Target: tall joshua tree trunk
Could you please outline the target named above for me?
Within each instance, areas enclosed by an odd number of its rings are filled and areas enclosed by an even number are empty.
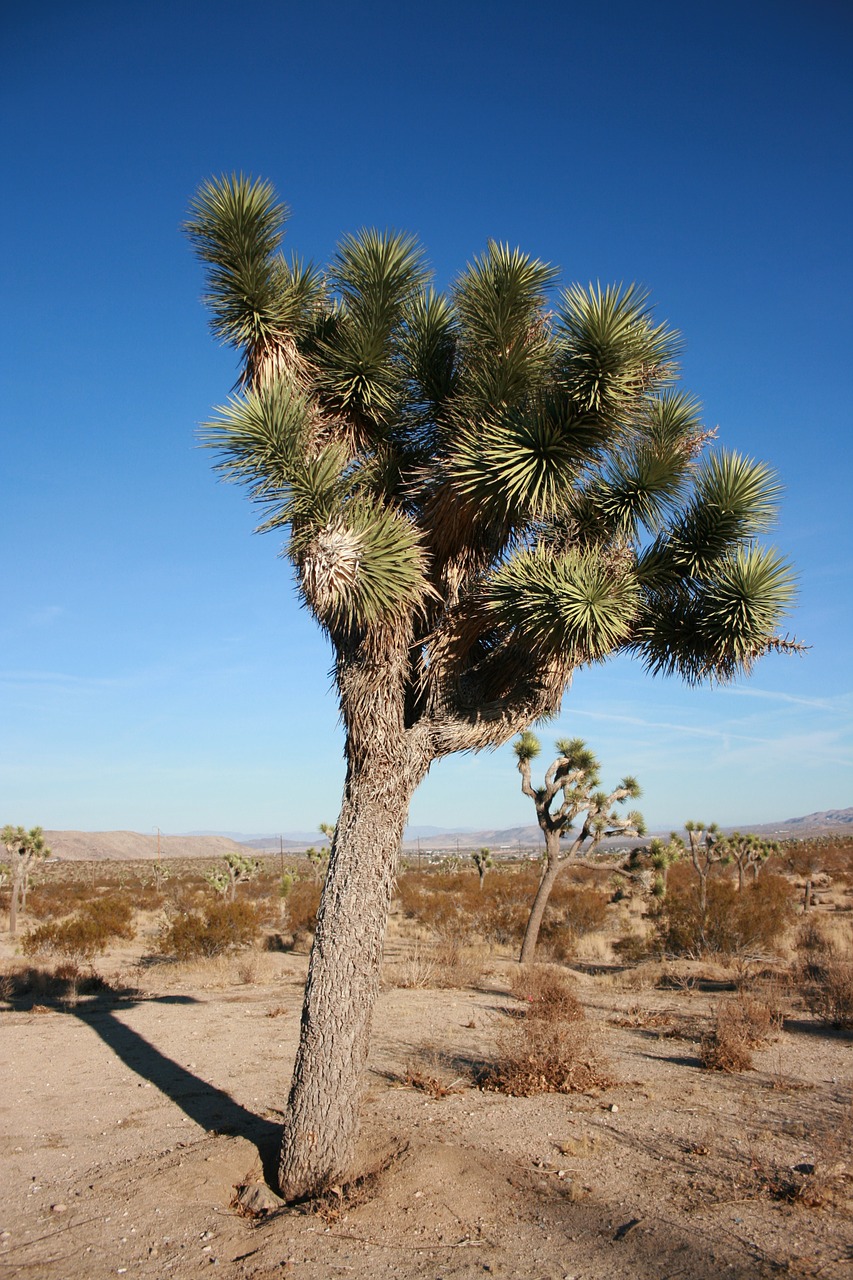
[[[303,1008],[300,1037],[285,1121],[279,1176],[281,1195],[293,1202],[347,1176],[357,1136],[361,1076],[367,1055],[372,1014],[377,994],[384,938],[401,839],[412,795],[430,766],[417,731],[403,728],[402,696],[389,698],[388,685],[368,700],[373,703],[367,716],[363,699],[357,741],[349,733],[347,778],[319,912]]]
[[[545,863],[526,927],[520,957],[520,963],[525,964],[533,961],[537,945],[539,933],[551,892],[558,876],[561,867],[560,848],[560,831],[548,831],[544,832],[546,844]]]

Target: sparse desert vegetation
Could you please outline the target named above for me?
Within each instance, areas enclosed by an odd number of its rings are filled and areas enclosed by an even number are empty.
[[[655,892],[654,854],[568,865],[553,888],[540,935],[540,964],[522,967],[516,960],[541,865],[497,860],[481,880],[476,864],[403,868],[398,878],[386,946],[357,1173],[374,1173],[313,1203],[316,1213],[291,1211],[264,1224],[257,1188],[272,1176],[282,1107],[295,1049],[310,934],[321,886],[307,861],[260,858],[257,873],[222,895],[210,881],[220,863],[174,859],[158,877],[149,863],[40,863],[15,940],[4,934],[0,1018],[12,1085],[6,1106],[0,1251],[5,1265],[47,1275],[68,1227],[93,1249],[63,1274],[190,1274],[213,1256],[234,1277],[271,1275],[285,1256],[302,1276],[358,1275],[525,1275],[534,1256],[543,1275],[669,1274],[681,1266],[690,1275],[843,1277],[853,1256],[853,1168],[850,1163],[853,936],[853,841],[782,847],[739,891],[736,865],[720,861],[710,870],[703,918],[689,856],[669,865],[665,895]],[[8,905],[9,884],[0,888],[0,912]]]

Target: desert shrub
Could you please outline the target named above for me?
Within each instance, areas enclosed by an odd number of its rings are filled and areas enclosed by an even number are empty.
[[[433,980],[429,985],[439,988],[454,989],[467,989],[475,987],[481,981],[484,967],[482,955],[478,948],[467,943],[459,937],[440,938],[433,948],[434,964]]]
[[[397,893],[404,914],[438,935],[472,941],[475,937],[499,946],[520,946],[541,872],[539,863],[527,863],[520,867],[494,869],[481,888],[475,871],[406,871],[398,878]],[[544,943],[569,955],[578,939],[602,927],[605,919],[608,896],[593,887],[598,877],[594,868],[568,867],[553,888],[540,934]]]
[[[134,932],[132,924],[134,912],[134,904],[126,897],[112,893],[91,900],[80,912],[95,922],[101,930],[113,937],[132,938]]]
[[[798,972],[801,981],[806,983],[819,981],[827,963],[835,956],[835,947],[819,922],[813,915],[809,915],[799,929],[796,941],[796,947],[798,958]]]
[[[129,900],[117,894],[93,898],[67,919],[49,920],[29,932],[22,941],[22,949],[25,955],[47,955],[56,954],[89,961],[106,950],[110,943],[117,938],[132,938],[134,933],[132,922],[133,906]]]
[[[397,892],[404,914],[441,936],[470,937],[478,928],[478,920],[494,897],[493,877],[488,878],[481,889],[477,872],[406,872],[398,880]]]
[[[469,989],[477,986],[483,977],[484,965],[483,950],[458,938],[440,937],[434,941],[416,943],[405,959],[388,967],[384,976],[397,987],[405,989]]]
[[[845,950],[843,940],[840,948],[830,939],[816,920],[810,918],[801,927],[797,941],[799,979],[805,989],[806,1002],[817,1017],[830,1026],[842,1029],[853,1029],[853,959],[849,948]]]
[[[535,1017],[547,1018],[551,1017],[565,1021],[580,1021],[584,1016],[582,1007],[575,993],[575,987],[571,978],[562,971],[550,965],[533,964],[516,966],[510,978],[510,990],[515,998],[524,1001]]]
[[[394,967],[392,980],[397,987],[405,989],[427,989],[436,986],[436,964],[433,945],[417,943],[402,962]]]
[[[568,884],[562,887],[558,881],[557,888],[563,887],[555,902],[549,902],[549,909],[540,932],[540,941],[556,960],[567,960],[575,954],[578,941],[582,938],[602,930],[606,924],[609,895],[592,887]]]
[[[21,947],[24,954],[30,956],[45,956],[55,954],[91,960],[95,955],[103,952],[108,944],[109,938],[99,933],[94,923],[78,914],[67,919],[56,921],[47,921],[28,933],[22,940]]]
[[[732,1073],[751,1069],[753,1064],[752,1051],[769,1041],[779,1029],[781,1022],[778,1012],[769,1002],[748,994],[744,994],[724,1002],[718,1008],[713,1029],[701,1040],[700,1055],[703,1065],[709,1069]]]
[[[530,966],[520,970],[514,982],[514,993],[525,1005],[498,1035],[494,1060],[481,1071],[478,1081],[482,1087],[518,1096],[530,1096],[545,1092],[581,1092],[608,1083],[607,1067],[598,1053],[593,1034],[569,980],[557,970],[541,966]]]
[[[114,990],[106,980],[92,968],[84,969],[75,961],[67,960],[51,967],[45,968],[31,966],[13,971],[3,975],[4,998],[11,1001],[35,998],[39,1000],[73,1000],[80,996]]]
[[[294,935],[313,933],[323,885],[314,880],[298,879],[292,884],[286,900],[289,927]]]
[[[27,905],[27,913],[37,919],[42,920],[60,919],[74,913],[92,899],[92,887],[79,882],[61,882],[40,883],[30,889]]]
[[[161,955],[180,960],[213,957],[251,945],[255,942],[259,931],[258,913],[253,903],[240,899],[233,901],[218,900],[209,903],[201,910],[194,910],[177,915],[162,928],[158,941],[158,950]]]
[[[835,958],[829,960],[823,968],[810,999],[811,1008],[821,1020],[833,1027],[853,1031],[853,961],[847,959]]]
[[[638,965],[649,959],[655,952],[654,938],[651,938],[645,934],[632,930],[612,942],[613,950],[620,961],[628,965]]]
[[[768,952],[777,945],[790,924],[793,908],[791,887],[782,876],[766,874],[739,892],[733,880],[719,876],[709,880],[706,910],[701,912],[695,882],[683,876],[671,882],[657,918],[657,933],[660,947],[668,954],[694,957],[709,954],[736,955],[748,951]]]

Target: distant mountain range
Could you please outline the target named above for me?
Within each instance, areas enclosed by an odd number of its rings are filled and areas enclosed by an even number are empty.
[[[297,853],[309,846],[322,844],[324,837],[318,832],[291,832],[266,836],[237,833],[193,832],[180,835],[145,834],[128,831],[87,832],[54,830],[45,832],[46,841],[54,856],[71,860],[136,860],[177,857],[218,857],[230,850]],[[543,844],[539,827],[533,824],[502,829],[451,829],[428,826],[406,827],[403,847],[408,852],[470,850],[486,846],[495,851],[533,850]],[[822,811],[774,823],[740,824],[738,829],[781,840],[833,834],[853,834],[853,807]],[[618,837],[604,844],[605,849],[640,842]],[[671,827],[648,835],[667,835]],[[736,827],[724,827],[723,831],[733,831]]]

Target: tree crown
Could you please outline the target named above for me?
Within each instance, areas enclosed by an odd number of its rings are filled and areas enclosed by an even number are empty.
[[[239,388],[203,431],[224,477],[244,484],[265,513],[261,528],[289,531],[284,553],[293,563],[301,598],[329,635],[342,662],[394,651],[405,655],[406,723],[431,726],[434,754],[502,742],[535,719],[553,714],[573,670],[623,650],[635,654],[651,672],[677,673],[689,681],[732,679],[770,649],[796,648],[777,631],[794,594],[793,573],[778,553],[757,543],[774,518],[780,485],[767,467],[730,452],[703,454],[709,441],[695,400],[677,388],[679,336],[655,318],[646,295],[633,286],[573,285],[556,292],[556,270],[506,245],[490,241],[445,294],[434,290],[421,248],[409,235],[368,230],[344,238],[325,270],[282,256],[286,210],[268,183],[232,175],[204,183],[193,200],[187,232],[205,268],[213,332],[241,354]],[[519,760],[532,758],[534,736],[516,744]]]

